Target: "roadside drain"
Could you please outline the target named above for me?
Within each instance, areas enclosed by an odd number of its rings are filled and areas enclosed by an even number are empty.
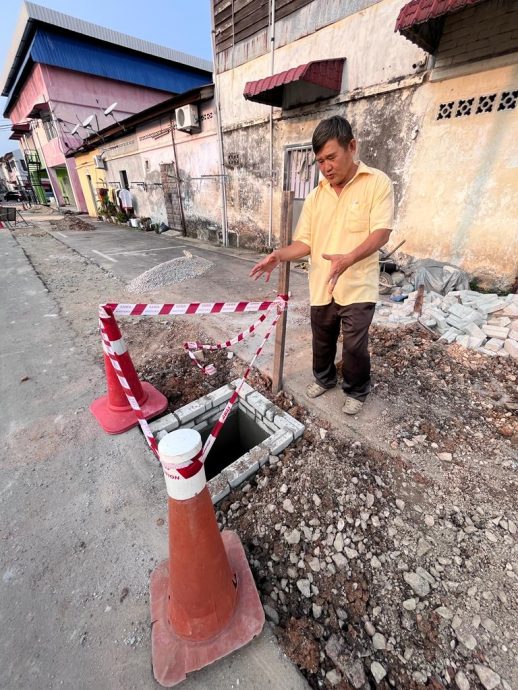
[[[214,505],[222,500],[230,491],[254,475],[268,460],[270,455],[276,456],[303,434],[305,426],[270,401],[245,382],[240,392],[239,397],[213,446],[206,460],[205,467],[209,489]],[[150,423],[151,429],[158,441],[169,431],[184,428],[192,428],[199,431],[204,442],[221,414],[239,381],[230,383]]]

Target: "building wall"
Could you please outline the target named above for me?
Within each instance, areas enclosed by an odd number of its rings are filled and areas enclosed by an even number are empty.
[[[87,176],[90,175],[94,191],[100,187],[107,187],[105,177],[105,171],[96,169],[94,165],[94,156],[100,152],[96,149],[84,154],[78,154],[71,162],[75,164],[77,176],[82,189],[88,214],[93,217],[97,217],[98,213],[97,206],[97,199],[94,200],[90,191]]]
[[[98,129],[113,123],[111,116],[104,116],[102,111],[112,103],[118,102],[113,114],[119,119],[143,110],[170,97],[168,93],[46,65],[35,64],[32,69],[9,116],[13,122],[26,121],[28,114],[36,103],[48,102],[54,119],[57,136],[49,141],[40,121],[34,120],[34,137],[42,160],[48,169],[66,166],[65,154],[81,144],[81,135],[71,135],[72,128],[90,115],[95,114],[96,118],[92,123],[94,128]],[[71,202],[83,211],[90,210],[86,201],[74,167],[67,166],[69,179],[74,193]],[[53,184],[59,203],[63,203],[59,185]],[[84,137],[92,131],[82,128],[78,131]],[[56,184],[56,178],[54,174],[51,179]]]
[[[518,273],[518,226],[514,209],[518,209],[518,98],[508,98],[509,109],[500,109],[502,94],[518,89],[518,61],[516,65],[423,85],[414,94],[408,105],[408,111],[415,113],[420,121],[419,128],[402,180],[403,194],[399,209],[396,239],[406,239],[405,251],[418,256],[428,256],[458,264],[479,277],[489,286],[505,287],[511,284]],[[441,112],[451,114],[437,120]],[[494,102],[484,97],[495,94]],[[491,108],[487,111],[476,112],[481,108]]]
[[[518,45],[518,4],[513,0],[491,0],[478,6],[468,8],[461,12],[446,16],[443,31],[437,56],[436,65],[438,69],[466,63],[472,61],[496,56],[515,51]]]
[[[134,214],[139,217],[149,217],[155,223],[168,223],[164,193],[176,192],[176,180],[170,189],[164,188],[160,165],[176,163],[181,180],[180,187],[187,230],[190,235],[206,239],[215,239],[216,232],[221,228],[221,199],[218,150],[213,102],[199,104],[201,132],[191,134],[175,130],[173,147],[172,128],[174,124],[173,114],[154,119],[125,136],[121,136],[96,150],[95,155],[102,154],[106,162],[106,170],[95,170],[93,163],[93,153],[77,155],[75,161],[90,215],[97,216],[97,208],[90,202],[86,176],[90,173],[94,186],[107,186],[114,194],[120,187],[120,170],[126,171],[134,204]],[[202,178],[205,174],[213,177]]]
[[[396,197],[396,220],[391,246],[406,238],[405,251],[418,257],[430,257],[460,265],[491,289],[509,287],[518,273],[518,230],[512,209],[518,208],[518,98],[518,54],[510,51],[518,8],[507,0],[483,3],[469,10],[468,21],[461,12],[446,19],[445,44],[440,43],[439,56],[447,55],[454,35],[459,49],[457,64],[424,71],[426,55],[393,30],[402,2],[383,0],[275,51],[275,73],[312,59],[328,58],[343,55],[347,58],[343,92],[339,97],[292,110],[274,109],[274,161],[273,230],[274,244],[279,233],[281,193],[284,179],[285,146],[310,143],[313,130],[322,118],[341,113],[351,121],[358,143],[361,160],[386,172],[394,180]],[[229,226],[244,235],[242,243],[264,247],[269,218],[269,107],[243,101],[244,82],[270,75],[269,55],[265,54],[218,76],[218,86],[222,95],[225,163],[228,173],[227,187]],[[500,46],[506,47],[505,64],[499,64],[499,58],[477,60]],[[469,71],[464,70],[466,56],[474,58]],[[462,27],[470,23],[472,34],[467,38]],[[450,116],[438,117],[442,106],[446,113],[451,104]],[[489,44],[481,39],[490,35]],[[309,12],[312,4],[300,11]],[[511,42],[503,41],[509,33]],[[471,52],[463,51],[469,43]]]
[[[308,13],[308,23],[311,17],[309,13],[315,3],[299,10],[301,16],[291,15],[292,19],[304,27],[304,35],[275,50],[274,72],[278,73],[309,61],[346,57],[343,91],[350,92],[389,82],[422,71],[427,58],[426,53],[393,31],[401,4],[400,0],[384,0],[312,32],[314,27],[303,20],[304,13]],[[261,79],[271,74],[271,56],[268,52],[234,68],[218,73],[218,85],[220,93],[223,127],[227,128],[240,123],[255,121],[269,116],[270,107],[244,100],[243,93],[246,82]],[[318,27],[318,15],[312,17],[313,24]]]

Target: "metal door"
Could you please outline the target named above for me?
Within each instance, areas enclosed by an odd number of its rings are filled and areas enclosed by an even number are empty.
[[[294,195],[292,232],[295,230],[302,208],[305,199],[309,193],[318,183],[318,177],[319,171],[311,145],[299,145],[295,146],[289,146],[285,148],[284,182],[283,191],[293,191]]]

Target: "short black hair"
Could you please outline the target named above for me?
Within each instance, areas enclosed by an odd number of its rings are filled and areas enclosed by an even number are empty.
[[[334,116],[320,122],[314,131],[312,138],[312,146],[315,156],[319,152],[328,141],[332,139],[337,139],[338,143],[345,149],[354,137],[351,126],[348,120],[340,116]]]

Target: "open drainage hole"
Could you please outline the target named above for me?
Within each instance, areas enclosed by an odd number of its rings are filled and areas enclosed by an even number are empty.
[[[241,457],[254,447],[266,439],[270,435],[260,427],[259,427],[253,418],[247,415],[246,411],[238,407],[227,419],[220,432],[205,462],[205,468],[207,480],[211,479],[217,475],[225,468]],[[206,429],[199,430],[204,444],[213,426],[208,424]]]

